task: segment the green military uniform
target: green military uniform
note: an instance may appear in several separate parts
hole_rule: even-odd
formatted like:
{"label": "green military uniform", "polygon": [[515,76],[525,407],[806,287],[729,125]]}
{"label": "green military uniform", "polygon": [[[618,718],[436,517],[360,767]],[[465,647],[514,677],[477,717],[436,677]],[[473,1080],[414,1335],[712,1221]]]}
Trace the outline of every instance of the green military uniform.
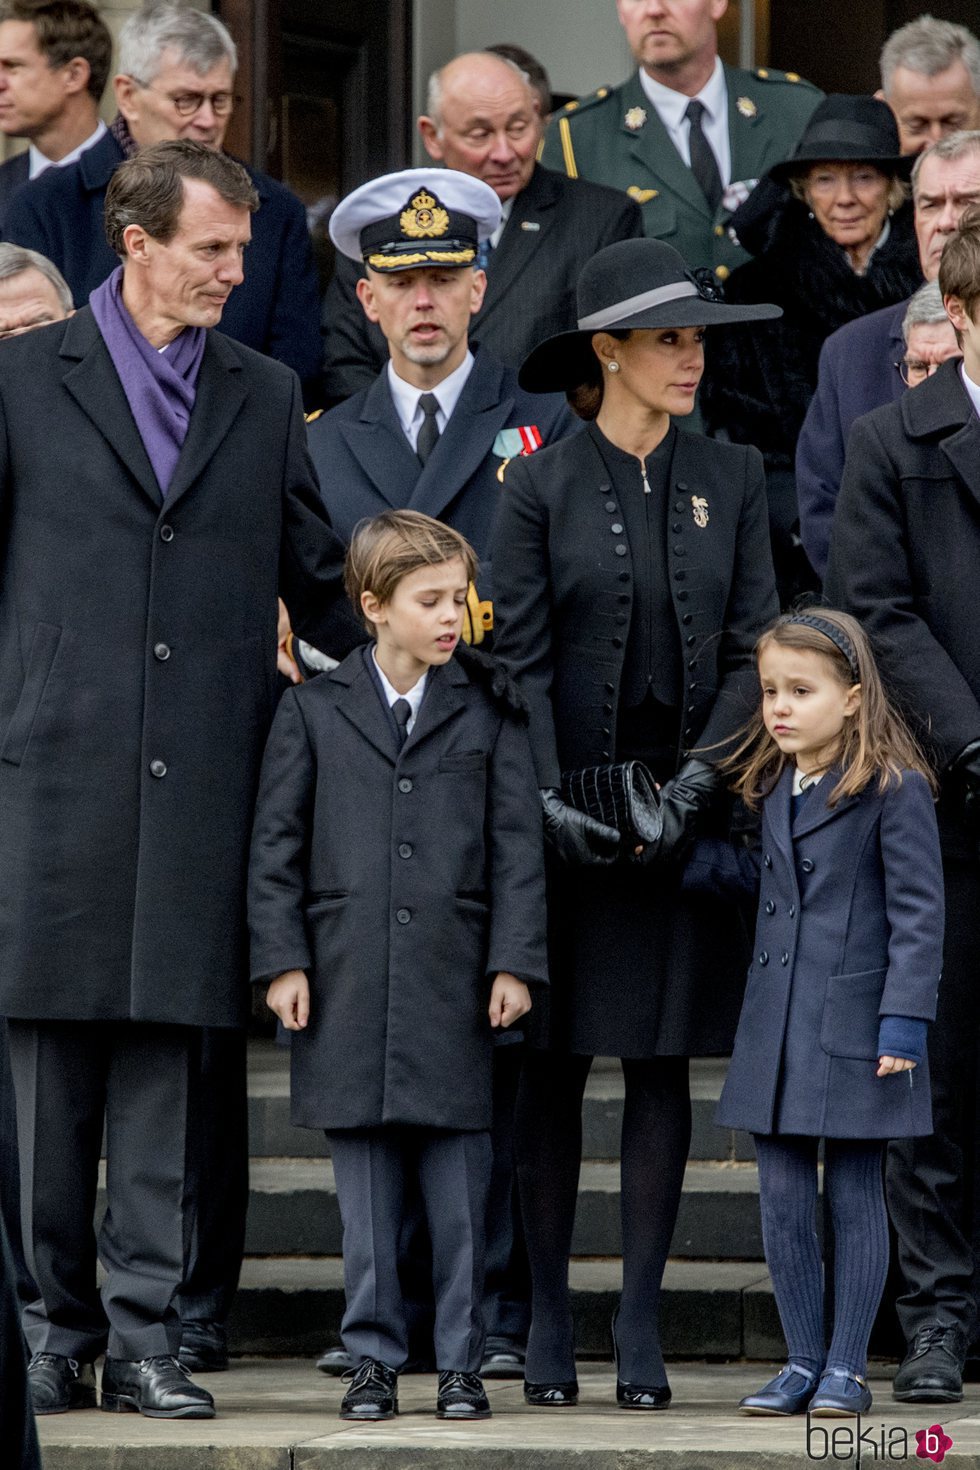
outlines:
{"label": "green military uniform", "polygon": [[[724,226],[730,211],[722,204],[714,214],[689,167],[685,164],[636,75],[617,88],[602,88],[587,98],[571,102],[551,120],[540,158],[545,166],[622,189],[641,204],[645,235],[662,239],[676,248],[691,267],[710,266],[722,280],[748,257],[729,237]],[[750,72],[725,65],[724,69],[728,96],[732,183],[756,181],[774,164],[791,156],[806,124],[824,94],[792,73],[763,68]]]}

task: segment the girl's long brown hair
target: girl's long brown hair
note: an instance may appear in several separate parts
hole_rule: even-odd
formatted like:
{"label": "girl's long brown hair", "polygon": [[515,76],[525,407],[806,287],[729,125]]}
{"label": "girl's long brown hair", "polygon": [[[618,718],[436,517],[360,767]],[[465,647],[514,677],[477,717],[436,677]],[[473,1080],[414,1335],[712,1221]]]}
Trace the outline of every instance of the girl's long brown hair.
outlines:
{"label": "girl's long brown hair", "polygon": [[[866,635],[856,619],[839,611],[821,607],[813,610],[814,616],[838,628],[855,653],[858,675],[856,681],[847,657],[829,636],[806,624],[794,622],[792,614],[781,617],[762,634],[755,648],[756,663],[770,644],[821,654],[845,689],[860,682],[862,699],[854,715],[846,718],[833,764],[839,766],[843,773],[826,800],[831,808],[843,799],[858,794],[877,776],[879,792],[901,783],[903,770],[916,770],[926,777],[935,795],[937,788],[935,777],[916,740],[887,696]],[[735,775],[733,788],[753,811],[773,789],[791,758],[781,751],[763,723],[761,705],[733,752],[720,763],[720,769]]]}

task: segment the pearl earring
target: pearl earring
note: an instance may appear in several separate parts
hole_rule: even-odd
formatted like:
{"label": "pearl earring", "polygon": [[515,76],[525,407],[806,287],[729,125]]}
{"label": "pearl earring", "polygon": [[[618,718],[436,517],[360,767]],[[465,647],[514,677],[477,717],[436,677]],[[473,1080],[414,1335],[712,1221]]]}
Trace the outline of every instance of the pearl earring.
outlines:
{"label": "pearl earring", "polygon": [[607,365],[610,373],[618,373],[621,368],[617,360],[611,360]]}

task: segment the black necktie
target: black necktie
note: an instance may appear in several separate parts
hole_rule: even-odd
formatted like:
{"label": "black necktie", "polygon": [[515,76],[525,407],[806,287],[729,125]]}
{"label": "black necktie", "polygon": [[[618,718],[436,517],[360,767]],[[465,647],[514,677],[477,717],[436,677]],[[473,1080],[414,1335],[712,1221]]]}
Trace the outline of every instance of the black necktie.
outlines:
{"label": "black necktie", "polygon": [[424,413],[424,419],[419,431],[416,448],[417,456],[424,467],[440,436],[436,416],[439,405],[437,397],[431,393],[422,393],[419,398],[418,403]]}
{"label": "black necktie", "polygon": [[408,734],[407,727],[412,711],[410,702],[404,698],[398,698],[391,707],[398,730],[398,736],[399,750],[404,745]]}
{"label": "black necktie", "polygon": [[703,131],[702,120],[705,109],[700,100],[694,99],[688,104],[685,114],[690,123],[689,141],[691,170],[713,212],[717,211],[723,196],[723,187],[716,157]]}

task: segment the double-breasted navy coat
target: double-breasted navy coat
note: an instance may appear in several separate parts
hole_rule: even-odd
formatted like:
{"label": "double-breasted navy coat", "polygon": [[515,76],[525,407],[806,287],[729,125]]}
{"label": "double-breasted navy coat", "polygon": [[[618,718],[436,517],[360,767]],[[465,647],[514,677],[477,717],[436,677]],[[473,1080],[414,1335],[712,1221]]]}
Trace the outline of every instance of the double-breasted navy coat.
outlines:
{"label": "double-breasted navy coat", "polygon": [[491,1031],[487,1011],[491,976],[503,969],[533,983],[547,979],[542,826],[526,728],[454,659],[431,672],[418,717],[401,751],[363,652],[355,651],[334,671],[286,693],[279,706],[263,764],[251,852],[249,903],[253,980],[269,979],[292,967],[307,970],[312,987],[309,1027],[291,1036],[293,1123],[336,1130],[398,1124],[476,1131],[491,1126]]}
{"label": "double-breasted navy coat", "polygon": [[[721,1125],[757,1132],[874,1140],[928,1134],[932,1131],[927,1057],[912,1070],[877,1079],[878,1033],[882,1015],[934,1019],[942,963],[943,889],[937,825],[931,792],[924,776],[911,771],[882,794],[875,779],[860,794],[827,806],[840,770],[829,770],[809,795],[791,826],[792,765],[788,765],[764,804],[759,868],[761,876],[755,946],[732,1058],[716,1119]],[[698,846],[685,881],[711,865],[710,842]]]}

